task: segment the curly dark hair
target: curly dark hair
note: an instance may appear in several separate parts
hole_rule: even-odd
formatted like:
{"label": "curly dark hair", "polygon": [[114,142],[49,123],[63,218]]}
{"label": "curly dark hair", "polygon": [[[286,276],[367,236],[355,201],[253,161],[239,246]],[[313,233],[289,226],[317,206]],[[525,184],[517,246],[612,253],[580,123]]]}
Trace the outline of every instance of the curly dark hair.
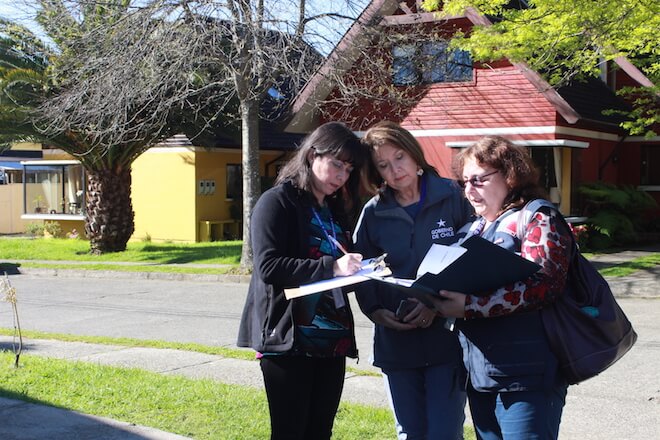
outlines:
{"label": "curly dark hair", "polygon": [[463,169],[466,161],[473,158],[482,166],[488,166],[498,171],[504,176],[509,192],[504,202],[500,213],[512,208],[520,208],[530,200],[539,198],[548,199],[547,191],[540,185],[539,180],[540,173],[526,147],[514,145],[509,139],[498,136],[486,136],[458,153],[454,158],[452,166],[454,175],[461,182],[463,178]]}

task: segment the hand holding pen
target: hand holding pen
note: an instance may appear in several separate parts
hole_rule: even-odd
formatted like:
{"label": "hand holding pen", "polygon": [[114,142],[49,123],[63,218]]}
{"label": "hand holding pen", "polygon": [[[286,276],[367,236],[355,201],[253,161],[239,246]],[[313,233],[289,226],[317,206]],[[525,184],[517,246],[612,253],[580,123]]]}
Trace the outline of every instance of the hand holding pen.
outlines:
{"label": "hand holding pen", "polygon": [[357,272],[361,269],[362,255],[358,253],[349,253],[342,244],[332,236],[329,236],[330,240],[337,250],[344,254],[344,255],[336,260],[333,265],[333,276],[344,276],[351,275]]}

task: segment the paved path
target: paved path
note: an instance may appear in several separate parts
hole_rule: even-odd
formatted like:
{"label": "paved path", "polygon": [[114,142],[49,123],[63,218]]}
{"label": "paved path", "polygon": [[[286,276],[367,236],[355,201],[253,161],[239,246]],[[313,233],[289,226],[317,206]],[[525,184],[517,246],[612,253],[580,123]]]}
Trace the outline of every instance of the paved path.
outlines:
{"label": "paved path", "polygon": [[[133,274],[34,269],[9,278],[19,294],[19,305],[24,329],[87,335],[119,336],[232,346],[246,287],[243,283],[219,283],[220,279],[197,278],[181,280],[145,279]],[[599,377],[570,388],[559,438],[587,440],[616,439],[660,439],[660,382],[657,370],[660,360],[660,266],[627,277],[609,280],[622,306],[632,320],[639,335],[638,343],[628,355]],[[25,352],[35,355],[87,361],[110,365],[137,367],[163,374],[177,374],[195,378],[210,378],[227,383],[263,387],[257,363],[189,352],[40,340],[26,340]],[[0,398],[0,439],[85,439],[132,440],[136,439],[175,440],[183,437],[123,422],[94,417],[47,406]],[[345,401],[386,407],[381,378],[348,373],[343,397]],[[358,343],[363,357],[357,367],[376,371],[366,363],[366,354],[370,351],[371,326],[355,307]],[[610,264],[640,256],[644,253],[634,252],[594,258],[596,264]],[[0,305],[0,326],[9,327],[11,322],[10,309]],[[12,338],[0,337],[0,347],[7,347]],[[93,275],[94,283],[87,282]]]}

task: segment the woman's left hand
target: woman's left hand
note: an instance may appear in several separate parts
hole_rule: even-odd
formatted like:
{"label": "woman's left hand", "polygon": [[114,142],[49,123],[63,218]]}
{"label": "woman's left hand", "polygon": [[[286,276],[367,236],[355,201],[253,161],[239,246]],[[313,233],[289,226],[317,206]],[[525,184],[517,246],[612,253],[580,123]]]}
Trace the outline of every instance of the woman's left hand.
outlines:
{"label": "woman's left hand", "polygon": [[428,295],[428,299],[430,299],[434,305],[434,307],[438,314],[443,317],[463,318],[465,314],[465,307],[466,295],[459,292],[440,290],[438,296],[432,295]]}
{"label": "woman's left hand", "polygon": [[432,325],[434,319],[436,315],[436,311],[428,307],[414,298],[409,299],[418,303],[417,304],[414,309],[410,311],[407,315],[403,317],[402,322],[415,325],[419,328],[427,328]]}

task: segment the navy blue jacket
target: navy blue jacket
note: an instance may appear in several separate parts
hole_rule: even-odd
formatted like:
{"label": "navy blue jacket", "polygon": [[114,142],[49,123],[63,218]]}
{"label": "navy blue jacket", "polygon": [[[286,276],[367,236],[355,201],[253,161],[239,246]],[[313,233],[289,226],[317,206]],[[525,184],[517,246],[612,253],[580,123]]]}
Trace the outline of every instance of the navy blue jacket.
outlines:
{"label": "navy blue jacket", "polygon": [[[433,243],[449,245],[457,241],[457,231],[472,218],[472,210],[455,181],[427,174],[423,177],[427,180],[426,198],[414,221],[396,201],[390,189],[368,201],[363,208],[354,236],[355,248],[367,258],[377,256],[387,251],[388,256],[386,260],[395,277],[415,278],[417,268]],[[413,368],[448,363],[460,365],[461,359],[460,347],[456,333],[444,329],[444,319],[436,318],[430,328],[399,331],[376,324],[374,340],[374,365],[384,368]],[[399,290],[378,282],[366,282],[355,286],[358,303],[365,315],[383,307],[394,312],[405,295]]]}

